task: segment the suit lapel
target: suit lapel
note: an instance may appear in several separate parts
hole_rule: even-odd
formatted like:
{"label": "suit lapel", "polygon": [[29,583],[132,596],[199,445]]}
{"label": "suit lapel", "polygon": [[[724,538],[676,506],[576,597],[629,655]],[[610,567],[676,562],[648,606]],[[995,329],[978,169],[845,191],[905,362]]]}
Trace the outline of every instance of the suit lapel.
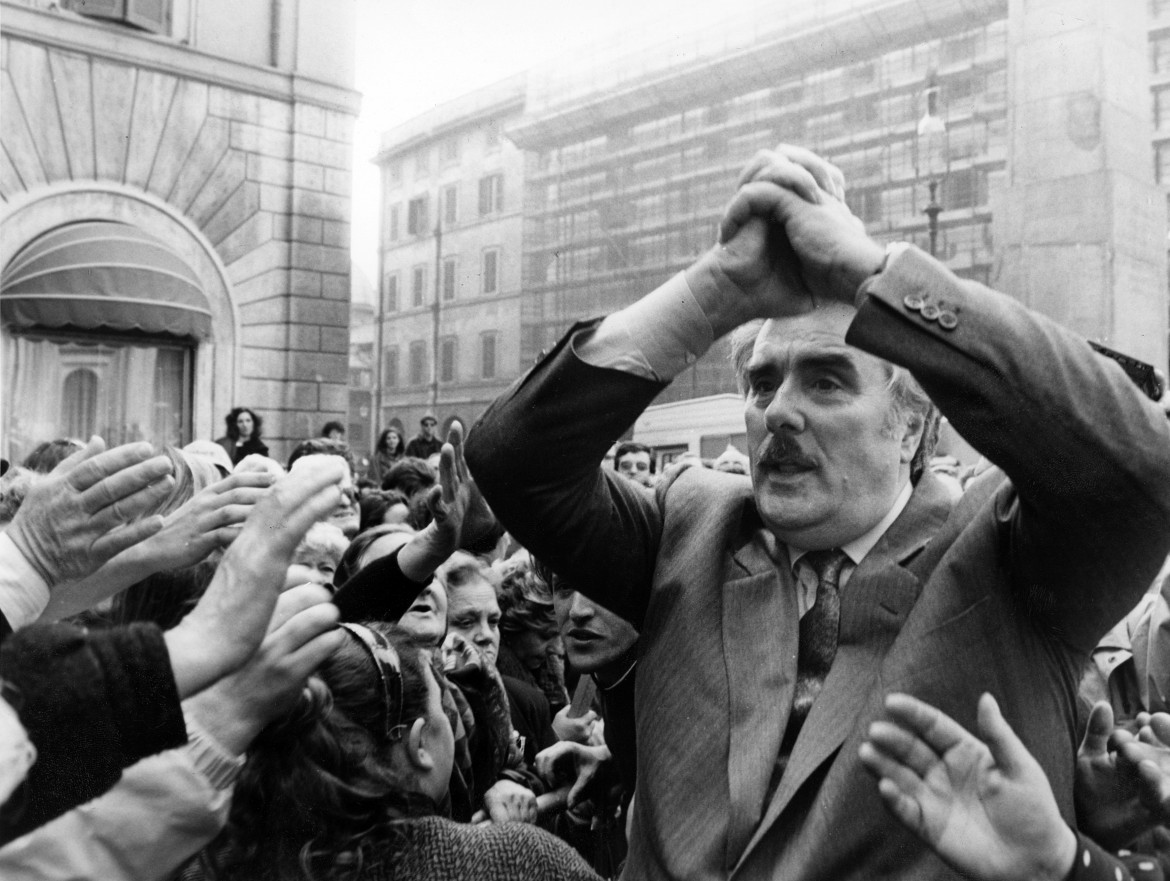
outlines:
{"label": "suit lapel", "polygon": [[[822,691],[815,702],[795,744],[787,768],[760,824],[755,829],[737,864],[737,868],[775,822],[801,786],[821,764],[832,757],[852,731],[858,714],[865,705],[881,661],[910,613],[922,587],[918,576],[908,569],[948,516],[951,504],[939,482],[927,472],[921,479],[903,512],[856,569],[841,593],[841,615],[838,651]],[[785,695],[785,722],[792,697],[791,686]]]}
{"label": "suit lapel", "polygon": [[792,703],[796,676],[796,647],[798,632],[798,611],[795,588],[784,568],[774,563],[775,541],[756,519],[749,527],[748,541],[732,554],[728,580],[723,585],[722,641],[729,684],[729,736],[728,773],[730,811],[726,857],[727,869],[733,865],[758,824],[763,809],[768,784],[780,747],[781,738]]}

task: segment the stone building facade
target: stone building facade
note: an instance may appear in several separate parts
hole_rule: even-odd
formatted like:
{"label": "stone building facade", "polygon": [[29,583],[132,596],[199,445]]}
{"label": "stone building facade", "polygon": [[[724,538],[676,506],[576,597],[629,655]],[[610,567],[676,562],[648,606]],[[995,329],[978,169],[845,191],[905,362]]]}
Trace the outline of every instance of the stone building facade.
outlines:
{"label": "stone building facade", "polygon": [[523,199],[523,155],[501,132],[519,116],[524,102],[524,76],[492,84],[385,133],[377,160],[382,172],[381,274],[381,340],[372,339],[374,371],[382,379],[379,427],[397,427],[408,438],[416,433],[421,416],[433,410],[443,431],[454,418],[468,426],[520,371],[522,205]]}
{"label": "stone building facade", "polygon": [[[351,143],[359,96],[353,91],[354,0],[249,0],[173,0],[157,3],[27,2],[4,1],[0,57],[0,244],[3,374],[0,425],[4,455],[15,459],[40,439],[101,433],[110,444],[142,438],[173,445],[223,434],[223,416],[236,404],[253,408],[264,418],[264,438],[278,459],[327,419],[345,419],[347,400]],[[164,12],[146,23],[129,14],[143,7]]]}

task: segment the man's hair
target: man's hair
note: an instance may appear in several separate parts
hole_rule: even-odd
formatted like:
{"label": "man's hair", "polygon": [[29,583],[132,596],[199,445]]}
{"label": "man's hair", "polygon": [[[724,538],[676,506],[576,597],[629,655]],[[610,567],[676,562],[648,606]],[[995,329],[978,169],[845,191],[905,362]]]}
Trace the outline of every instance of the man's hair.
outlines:
{"label": "man's hair", "polygon": [[299,458],[310,455],[334,455],[343,458],[348,464],[351,475],[355,470],[355,463],[348,445],[344,442],[321,437],[307,439],[297,444],[290,455],[287,465],[289,470]]}
{"label": "man's hair", "polygon": [[[887,431],[894,432],[899,424],[912,424],[920,420],[922,427],[922,437],[910,464],[910,480],[916,483],[930,462],[938,439],[940,414],[923,389],[906,368],[891,363],[882,359],[888,373],[887,388],[892,401],[885,425]],[[748,391],[746,371],[757,338],[765,322],[762,318],[740,326],[730,335],[731,361],[740,393],[746,397]]]}
{"label": "man's hair", "polygon": [[434,485],[436,480],[433,472],[423,459],[408,456],[395,463],[386,473],[383,478],[381,489],[386,490],[398,490],[409,496],[413,496],[421,490],[425,490]]}
{"label": "man's hair", "polygon": [[323,426],[320,433],[322,437],[327,437],[332,432],[336,431],[345,434],[345,427],[340,421],[328,421]]}
{"label": "man's hair", "polygon": [[650,472],[654,473],[654,458],[650,447],[642,443],[631,441],[625,441],[618,445],[615,452],[613,460],[613,467],[617,471],[621,459],[627,455],[635,453],[645,453],[650,454]]}

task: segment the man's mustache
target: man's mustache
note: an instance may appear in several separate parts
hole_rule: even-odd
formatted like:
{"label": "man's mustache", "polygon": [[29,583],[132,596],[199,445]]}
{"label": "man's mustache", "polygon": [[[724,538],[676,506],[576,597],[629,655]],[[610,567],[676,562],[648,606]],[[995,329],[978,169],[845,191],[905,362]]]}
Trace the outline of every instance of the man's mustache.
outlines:
{"label": "man's mustache", "polygon": [[757,464],[762,467],[769,468],[785,467],[814,468],[818,463],[810,457],[804,454],[795,440],[782,435],[770,435],[760,450],[757,459]]}

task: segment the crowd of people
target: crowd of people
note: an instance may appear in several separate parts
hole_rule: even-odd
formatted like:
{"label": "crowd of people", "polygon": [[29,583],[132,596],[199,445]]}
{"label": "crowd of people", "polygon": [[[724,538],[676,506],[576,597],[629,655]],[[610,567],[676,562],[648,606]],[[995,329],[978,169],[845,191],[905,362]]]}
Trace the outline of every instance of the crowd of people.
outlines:
{"label": "crowd of people", "polygon": [[[529,879],[1162,878],[1170,868],[1170,597],[1170,426],[1165,411],[1079,338],[1005,296],[958,278],[912,246],[877,246],[845,207],[841,173],[810,152],[784,145],[749,162],[720,225],[719,242],[685,271],[625,309],[575,328],[466,432],[456,421],[443,440],[430,413],[413,439],[387,427],[360,468],[338,422],[297,444],[284,462],[271,457],[257,408],[233,408],[223,437],[159,451],[142,442],[107,450],[101,440],[50,439],[0,477],[0,877],[60,879]],[[665,385],[727,334],[744,402],[748,450],[657,466],[653,449],[627,440],[605,455]],[[941,413],[985,458],[962,474],[933,456]]]}

